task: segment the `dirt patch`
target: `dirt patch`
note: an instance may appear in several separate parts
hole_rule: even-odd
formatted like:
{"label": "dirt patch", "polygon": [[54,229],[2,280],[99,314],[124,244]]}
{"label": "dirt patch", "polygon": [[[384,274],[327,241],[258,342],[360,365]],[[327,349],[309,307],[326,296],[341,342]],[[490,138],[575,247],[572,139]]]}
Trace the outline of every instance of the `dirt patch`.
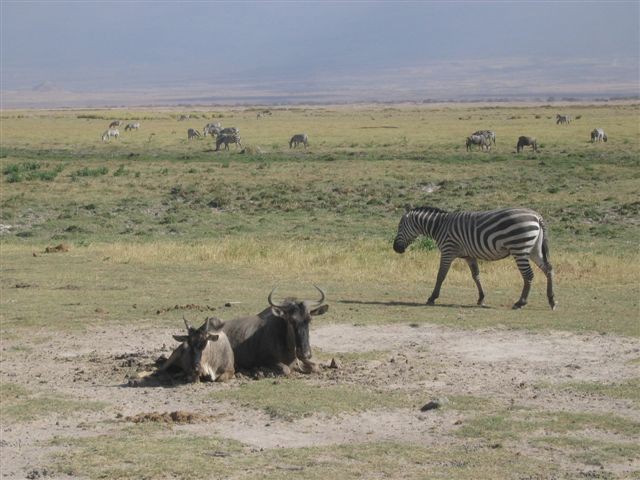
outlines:
{"label": "dirt patch", "polygon": [[172,412],[154,412],[142,413],[135,415],[126,417],[124,421],[135,423],[143,423],[147,422],[173,424],[188,424],[209,422],[220,416],[212,415],[204,415],[199,413],[183,411],[174,411]]}
{"label": "dirt patch", "polygon": [[[246,383],[272,375],[268,372],[240,375],[226,383],[187,383],[178,377],[128,388],[129,380],[139,378],[141,373],[152,371],[174,348],[173,329],[159,330],[150,320],[148,325],[118,326],[57,336],[49,333],[4,341],[0,378],[1,383],[16,384],[32,392],[54,391],[74,399],[105,402],[103,410],[85,411],[71,417],[45,413],[32,422],[8,422],[1,425],[3,468],[22,477],[37,465],[46,465],[47,457],[61,447],[45,446],[52,437],[112,434],[114,417],[133,423],[153,422],[169,425],[167,436],[174,430],[234,439],[256,448],[300,447],[364,442],[395,441],[444,445],[462,441],[453,432],[468,420],[468,412],[456,408],[456,397],[470,398],[472,415],[480,413],[483,401],[502,409],[512,404],[543,411],[609,414],[640,421],[640,410],[632,401],[569,391],[551,387],[568,382],[620,382],[637,377],[637,360],[640,356],[640,340],[604,334],[534,333],[502,329],[460,330],[431,325],[384,325],[366,328],[347,325],[325,325],[312,329],[311,340],[321,371],[308,375],[293,373],[293,380],[319,386],[351,386],[383,393],[405,393],[415,400],[413,408],[377,409],[328,416],[314,412],[291,420],[232,401],[215,400],[214,390],[235,391]],[[442,408],[420,411],[430,400],[450,398],[451,402],[442,402]]]}

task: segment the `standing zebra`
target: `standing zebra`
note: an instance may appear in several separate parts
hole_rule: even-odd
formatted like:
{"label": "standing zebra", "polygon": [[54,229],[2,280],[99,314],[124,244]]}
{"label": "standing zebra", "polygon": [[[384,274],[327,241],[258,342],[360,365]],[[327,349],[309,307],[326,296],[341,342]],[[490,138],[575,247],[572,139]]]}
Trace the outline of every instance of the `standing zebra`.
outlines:
{"label": "standing zebra", "polygon": [[473,133],[472,135],[481,135],[487,137],[492,140],[492,141],[495,146],[496,142],[496,133],[490,130],[481,130]]}
{"label": "standing zebra", "polygon": [[486,149],[488,152],[491,148],[491,140],[489,136],[479,135],[474,134],[466,138],[466,147],[467,151],[470,151],[473,145],[478,145],[482,151]]}
{"label": "standing zebra", "polygon": [[603,129],[599,128],[595,128],[591,133],[591,141],[592,143],[597,142],[607,142],[607,136]]}
{"label": "standing zebra", "polygon": [[556,124],[570,124],[572,120],[572,117],[569,115],[563,115],[557,114],[556,117]]}
{"label": "standing zebra", "polygon": [[430,207],[421,207],[407,211],[401,219],[393,247],[397,253],[401,253],[420,235],[425,235],[434,239],[441,253],[440,265],[434,290],[426,303],[431,306],[439,296],[441,287],[453,260],[463,258],[468,264],[479,294],[478,305],[483,305],[485,296],[480,282],[479,269],[477,259],[493,261],[505,258],[510,255],[514,257],[524,281],[524,286],[519,300],[513,306],[514,310],[526,305],[534,274],[530,266],[529,259],[533,260],[547,277],[547,295],[549,304],[553,310],[556,306],[553,290],[553,269],[549,261],[549,251],[547,233],[542,217],[534,211],[526,208],[507,208],[491,211],[469,212],[450,212]]}
{"label": "standing zebra", "polygon": [[224,134],[220,133],[217,137],[216,142],[216,147],[215,151],[220,151],[220,146],[224,144],[225,150],[229,150],[229,143],[235,143],[237,148],[242,147],[241,138],[239,133],[228,133]]}
{"label": "standing zebra", "polygon": [[189,128],[187,132],[188,138],[188,140],[192,140],[191,139],[200,137],[200,133],[195,129],[191,128]]}
{"label": "standing zebra", "polygon": [[304,146],[306,150],[308,143],[308,137],[306,133],[301,133],[303,134],[297,134],[292,136],[289,143],[290,148],[296,148],[301,142]]}

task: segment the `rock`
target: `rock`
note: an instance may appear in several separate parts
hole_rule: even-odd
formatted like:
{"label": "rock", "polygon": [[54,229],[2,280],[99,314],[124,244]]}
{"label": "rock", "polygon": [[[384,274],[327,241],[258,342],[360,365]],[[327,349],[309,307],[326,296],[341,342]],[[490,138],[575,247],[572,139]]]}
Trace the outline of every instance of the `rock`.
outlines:
{"label": "rock", "polygon": [[441,404],[440,403],[437,399],[430,401],[424,405],[419,409],[423,412],[431,410],[440,408]]}

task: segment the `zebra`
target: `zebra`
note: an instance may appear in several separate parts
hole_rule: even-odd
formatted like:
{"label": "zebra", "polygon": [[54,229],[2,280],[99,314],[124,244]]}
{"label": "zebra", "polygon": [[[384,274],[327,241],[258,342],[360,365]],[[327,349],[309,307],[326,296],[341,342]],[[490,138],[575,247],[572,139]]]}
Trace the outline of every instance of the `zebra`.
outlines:
{"label": "zebra", "polygon": [[290,149],[291,148],[297,148],[297,147],[300,143],[304,144],[305,149],[307,148],[308,144],[308,137],[306,133],[301,133],[303,134],[297,134],[292,136],[289,142]]}
{"label": "zebra", "polygon": [[520,136],[518,140],[516,148],[517,148],[517,152],[519,153],[523,150],[525,146],[531,146],[534,152],[538,151],[537,145],[537,141],[535,137],[521,136]]}
{"label": "zebra", "polygon": [[137,130],[140,128],[140,124],[139,122],[135,122],[133,123],[128,123],[125,127],[125,131],[133,130]]}
{"label": "zebra", "polygon": [[188,136],[188,140],[190,140],[194,138],[200,137],[200,133],[195,129],[191,128],[189,128],[187,132]]}
{"label": "zebra", "polygon": [[478,135],[474,134],[466,138],[466,147],[467,151],[470,151],[473,145],[477,145],[483,150],[491,150],[491,140],[489,137],[482,135]]}
{"label": "zebra", "polygon": [[435,287],[426,305],[434,305],[451,264],[457,258],[462,258],[467,262],[479,294],[477,305],[483,306],[485,296],[480,280],[478,259],[493,261],[513,256],[524,281],[524,286],[519,300],[513,305],[513,309],[518,309],[526,305],[534,274],[530,266],[529,259],[533,260],[547,277],[547,296],[550,307],[554,310],[556,306],[553,289],[553,268],[549,260],[548,236],[542,216],[528,208],[506,208],[490,211],[468,212],[448,212],[434,207],[419,207],[406,212],[401,219],[393,246],[394,251],[401,254],[420,235],[431,237],[436,243],[441,253],[440,264]]}
{"label": "zebra", "polygon": [[242,147],[241,140],[239,133],[228,133],[224,134],[220,133],[216,140],[216,147],[215,151],[219,151],[222,144],[224,144],[226,150],[229,150],[229,143],[235,143],[237,148]]}
{"label": "zebra", "polygon": [[222,127],[219,121],[214,123],[210,123],[206,124],[203,128],[203,136],[211,135],[216,137],[222,128]]}
{"label": "zebra", "polygon": [[570,124],[572,120],[572,117],[569,115],[563,115],[557,114],[556,117],[556,124]]}
{"label": "zebra", "polygon": [[607,142],[607,136],[603,129],[599,128],[595,128],[591,133],[591,142],[600,142],[602,141]]}
{"label": "zebra", "polygon": [[119,130],[116,128],[108,128],[102,135],[102,141],[105,142],[110,141],[111,138],[116,138],[116,140],[119,136]]}
{"label": "zebra", "polygon": [[110,123],[108,127],[110,129],[115,128],[121,126],[122,123],[121,120],[115,120],[111,122]]}
{"label": "zebra", "polygon": [[185,121],[190,120],[190,114],[181,114],[178,119],[178,121]]}
{"label": "zebra", "polygon": [[496,136],[495,132],[488,130],[481,130],[473,133],[472,135],[481,135],[487,137],[491,139],[494,145],[496,144]]}

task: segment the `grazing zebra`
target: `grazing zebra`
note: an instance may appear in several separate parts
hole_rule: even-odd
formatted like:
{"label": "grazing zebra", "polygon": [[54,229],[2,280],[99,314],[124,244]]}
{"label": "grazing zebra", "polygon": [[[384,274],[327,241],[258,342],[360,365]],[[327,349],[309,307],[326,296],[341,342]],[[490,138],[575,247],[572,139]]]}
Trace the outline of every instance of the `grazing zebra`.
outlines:
{"label": "grazing zebra", "polygon": [[473,133],[472,135],[481,135],[487,137],[491,139],[494,145],[496,144],[496,136],[495,132],[488,130],[481,130]]}
{"label": "grazing zebra", "polygon": [[466,147],[467,151],[470,151],[473,145],[478,145],[481,150],[491,150],[491,140],[489,137],[482,135],[478,135],[474,134],[466,138]]}
{"label": "grazing zebra", "polygon": [[102,135],[102,141],[105,142],[110,141],[111,138],[116,138],[116,140],[119,136],[119,130],[115,128],[108,128]]}
{"label": "grazing zebra", "polygon": [[567,124],[571,123],[572,119],[573,118],[569,115],[563,115],[557,114],[556,117],[556,124]]}
{"label": "grazing zebra", "polygon": [[224,144],[226,150],[229,150],[229,143],[235,143],[237,148],[242,147],[241,140],[239,133],[228,133],[224,134],[220,133],[217,137],[216,142],[216,147],[215,151],[220,150],[220,145]]}
{"label": "grazing zebra", "polygon": [[423,207],[410,210],[404,214],[400,222],[393,247],[397,253],[401,253],[420,235],[431,237],[436,243],[441,253],[440,265],[434,290],[426,303],[431,306],[439,296],[441,287],[453,260],[460,257],[467,262],[479,294],[477,305],[483,305],[485,296],[480,282],[479,269],[477,259],[493,261],[513,256],[524,281],[524,286],[519,300],[513,305],[513,309],[521,308],[526,304],[534,275],[529,262],[530,258],[547,276],[547,295],[549,304],[553,310],[556,306],[553,290],[553,269],[549,261],[549,251],[547,233],[542,217],[534,211],[526,208],[507,208],[491,211],[469,212],[447,212],[433,207]]}
{"label": "grazing zebra", "polygon": [[140,124],[139,122],[135,122],[133,123],[128,123],[125,127],[125,131],[133,130],[137,130],[140,128]]}
{"label": "grazing zebra", "polygon": [[531,146],[534,152],[537,152],[537,141],[535,137],[521,136],[520,136],[517,143],[517,151],[518,153],[522,151],[523,150],[525,146]]}
{"label": "grazing zebra", "polygon": [[189,128],[187,132],[188,136],[188,140],[190,140],[194,138],[200,137],[200,133],[195,129],[191,128]]}
{"label": "grazing zebra", "polygon": [[300,143],[304,144],[305,149],[307,148],[308,144],[308,137],[306,133],[301,133],[303,134],[297,134],[292,136],[289,143],[290,148],[297,148],[297,147]]}
{"label": "grazing zebra", "polygon": [[599,128],[595,128],[591,133],[591,142],[607,142],[607,136],[603,129]]}
{"label": "grazing zebra", "polygon": [[203,136],[211,135],[216,137],[222,128],[220,122],[216,122],[214,123],[210,123],[206,124],[203,128]]}
{"label": "grazing zebra", "polygon": [[110,129],[115,128],[121,126],[122,123],[121,120],[115,120],[111,122],[108,127]]}

